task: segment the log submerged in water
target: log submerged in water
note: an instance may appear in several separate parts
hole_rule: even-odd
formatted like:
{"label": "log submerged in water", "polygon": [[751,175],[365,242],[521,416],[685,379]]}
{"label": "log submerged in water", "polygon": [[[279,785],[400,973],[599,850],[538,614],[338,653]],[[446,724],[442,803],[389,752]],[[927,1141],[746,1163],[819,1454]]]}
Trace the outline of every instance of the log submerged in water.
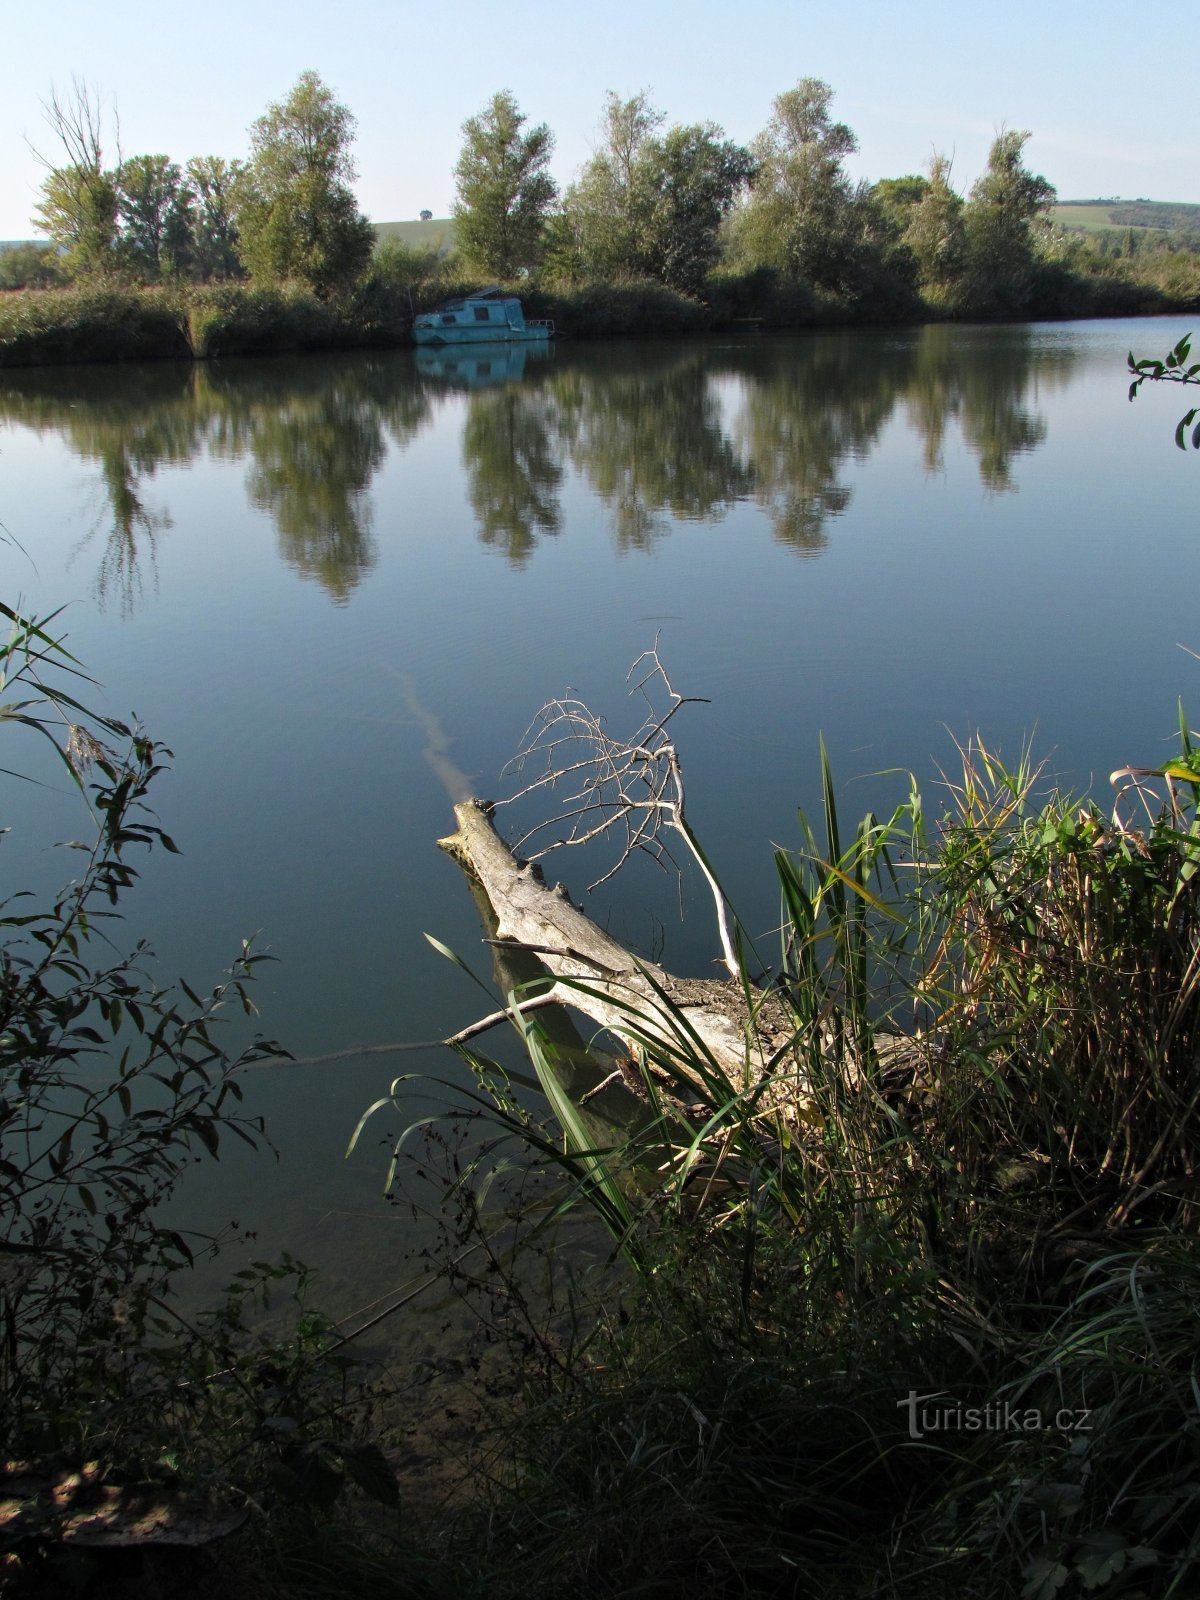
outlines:
{"label": "log submerged in water", "polygon": [[[758,1080],[773,1053],[787,1043],[794,1030],[779,1000],[765,990],[746,990],[736,979],[679,979],[652,962],[635,957],[576,907],[561,884],[547,885],[539,865],[518,858],[495,830],[490,803],[470,798],[455,805],[457,831],[437,842],[480,884],[497,917],[499,937],[534,953],[551,978],[576,980],[588,986],[585,994],[566,982],[552,985],[552,998],[589,1017],[636,1052],[639,1031],[670,1053],[680,1066],[681,1027],[656,990],[661,990],[681,1013],[714,1062],[737,1089]],[[636,1007],[636,1022],[628,1013]]]}

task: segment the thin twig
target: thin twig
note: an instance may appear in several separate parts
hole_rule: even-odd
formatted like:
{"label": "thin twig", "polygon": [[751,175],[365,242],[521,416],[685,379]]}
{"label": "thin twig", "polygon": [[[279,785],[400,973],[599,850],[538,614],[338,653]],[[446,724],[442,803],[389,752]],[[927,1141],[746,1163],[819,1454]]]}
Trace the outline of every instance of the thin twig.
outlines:
{"label": "thin twig", "polygon": [[543,706],[527,730],[517,755],[505,771],[525,772],[531,763],[541,763],[545,769],[501,804],[511,804],[545,790],[565,790],[558,812],[535,823],[516,843],[513,850],[524,855],[530,842],[537,844],[527,859],[537,861],[560,849],[587,845],[610,835],[619,842],[615,861],[588,885],[589,892],[613,878],[636,852],[646,854],[660,866],[680,870],[667,836],[681,837],[696,861],[713,896],[724,963],[732,977],[739,971],[727,902],[685,818],[682,765],[667,725],[683,706],[704,701],[678,693],[661,662],[657,642],[633,663],[627,676],[631,694],[645,701],[646,713],[631,738],[624,740],[609,735],[603,719],[575,695],[556,697]]}

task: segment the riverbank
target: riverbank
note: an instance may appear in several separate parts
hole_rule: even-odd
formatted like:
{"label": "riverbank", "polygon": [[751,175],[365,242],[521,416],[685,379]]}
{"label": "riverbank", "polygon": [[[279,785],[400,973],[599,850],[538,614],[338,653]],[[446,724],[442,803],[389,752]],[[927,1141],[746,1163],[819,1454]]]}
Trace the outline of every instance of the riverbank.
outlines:
{"label": "riverbank", "polygon": [[[15,291],[0,295],[0,368],[148,360],[206,360],[224,357],[400,347],[409,344],[412,315],[478,285],[436,278],[405,284],[377,273],[340,302],[324,300],[301,286],[260,287],[249,283],[178,287],[80,287]],[[937,302],[891,280],[872,293],[850,298],[819,292],[768,269],[714,275],[701,298],[688,297],[653,281],[587,283],[563,289],[510,285],[525,301],[527,315],[552,318],[560,335],[579,338],[680,336],[754,326],[766,330],[921,324],[950,321],[1066,319],[1149,315],[1195,310],[1200,295],[1176,294],[1114,274],[1088,275],[1045,267],[1018,304]]]}

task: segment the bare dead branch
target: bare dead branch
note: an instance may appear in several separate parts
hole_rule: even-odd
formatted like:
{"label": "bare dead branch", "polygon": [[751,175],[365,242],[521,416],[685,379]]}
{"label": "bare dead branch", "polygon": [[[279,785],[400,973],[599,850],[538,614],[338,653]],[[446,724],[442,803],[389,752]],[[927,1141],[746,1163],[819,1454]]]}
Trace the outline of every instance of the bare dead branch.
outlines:
{"label": "bare dead branch", "polygon": [[628,672],[629,694],[644,701],[645,715],[629,739],[610,736],[603,719],[577,697],[569,694],[546,701],[528,728],[516,756],[504,770],[523,774],[534,763],[544,769],[501,804],[511,804],[543,791],[563,791],[558,812],[533,825],[513,848],[531,860],[539,860],[564,847],[585,845],[609,835],[617,841],[616,860],[587,887],[592,890],[612,878],[635,853],[647,854],[660,866],[680,871],[666,836],[681,837],[698,864],[714,897],[724,962],[733,977],[738,970],[727,902],[686,821],[681,758],[667,726],[684,705],[707,702],[700,697],[683,696],[675,689],[661,659],[657,641],[636,660]]}
{"label": "bare dead branch", "polygon": [[[97,176],[103,171],[103,101],[99,91],[75,75],[69,93],[52,88],[49,100],[42,102],[44,117],[66,156],[66,167]],[[58,170],[64,163],[46,157],[31,141],[27,141],[30,150],[48,171]]]}

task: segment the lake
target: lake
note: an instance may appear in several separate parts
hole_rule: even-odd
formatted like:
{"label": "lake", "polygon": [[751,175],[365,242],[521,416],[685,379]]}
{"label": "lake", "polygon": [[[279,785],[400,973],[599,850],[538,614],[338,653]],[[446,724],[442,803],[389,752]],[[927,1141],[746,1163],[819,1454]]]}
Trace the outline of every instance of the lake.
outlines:
{"label": "lake", "polygon": [[[160,974],[210,986],[247,934],[278,959],[256,985],[262,1028],[300,1057],[439,1038],[490,1007],[486,997],[422,938],[432,932],[487,976],[490,964],[469,892],[434,842],[452,827],[448,782],[492,797],[538,705],[569,686],[606,714],[614,731],[637,724],[624,674],[655,638],[677,688],[708,701],[681,714],[690,817],[743,919],[769,942],[777,911],[770,846],[797,844],[796,806],[816,807],[818,738],[823,732],[848,816],[894,802],[910,769],[931,786],[972,731],[1014,759],[1027,739],[1062,784],[1104,795],[1110,769],[1167,756],[1180,697],[1199,705],[1199,461],[1172,444],[1185,396],[1162,386],[1127,404],[1125,354],[1162,355],[1190,326],[1171,320],[876,331],[491,351],[421,352],[182,366],[75,368],[0,375],[4,599],[43,611],[66,605],[58,624],[116,716],[133,713],[175,753],[155,804],[183,855],[152,857],[126,909],[129,936],[152,940]],[[232,1216],[259,1229],[258,1256],[286,1247],[319,1266],[339,1310],[388,1290],[418,1225],[379,1197],[385,1161],[374,1132],[351,1163],[342,1154],[359,1113],[400,1072],[462,1070],[446,1051],[360,1054],[255,1074],[250,1099],[269,1116],[281,1161],[229,1157],[189,1202],[206,1225]],[[680,971],[707,972],[717,948],[702,888],[642,866],[613,879],[588,906],[620,938]],[[44,780],[42,789],[5,780],[5,889],[55,886],[70,868],[51,843],[82,831],[78,797],[11,734],[4,761]],[[577,899],[595,870],[560,854],[555,863]]]}

